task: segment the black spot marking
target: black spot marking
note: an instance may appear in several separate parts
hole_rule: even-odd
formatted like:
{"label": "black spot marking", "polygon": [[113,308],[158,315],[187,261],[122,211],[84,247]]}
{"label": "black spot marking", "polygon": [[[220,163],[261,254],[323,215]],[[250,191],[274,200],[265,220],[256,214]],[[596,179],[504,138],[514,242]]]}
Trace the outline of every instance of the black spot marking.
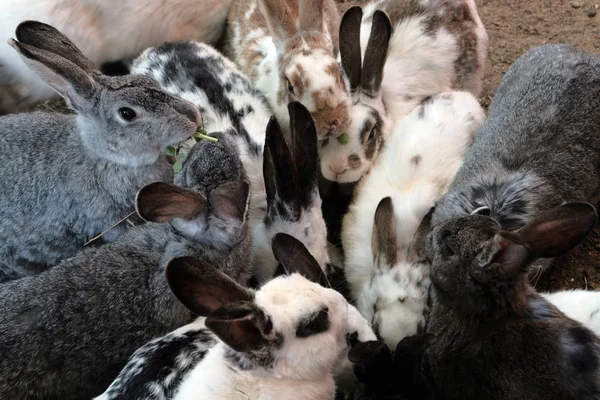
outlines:
{"label": "black spot marking", "polygon": [[362,162],[359,155],[355,154],[351,154],[348,158],[348,165],[352,170],[356,170],[361,167]]}
{"label": "black spot marking", "polygon": [[596,313],[597,315],[599,311],[600,313],[600,309],[597,309],[593,311],[592,312],[590,315],[590,319],[593,319],[596,315]]}
{"label": "black spot marking", "polygon": [[412,157],[410,161],[412,165],[418,166],[420,163],[422,159],[423,158],[419,155],[416,155]]}
{"label": "black spot marking", "polygon": [[321,333],[325,332],[329,329],[330,323],[328,313],[328,309],[329,308],[325,307],[320,310],[310,315],[306,318],[302,319],[299,323],[296,332],[296,337],[304,338]]}

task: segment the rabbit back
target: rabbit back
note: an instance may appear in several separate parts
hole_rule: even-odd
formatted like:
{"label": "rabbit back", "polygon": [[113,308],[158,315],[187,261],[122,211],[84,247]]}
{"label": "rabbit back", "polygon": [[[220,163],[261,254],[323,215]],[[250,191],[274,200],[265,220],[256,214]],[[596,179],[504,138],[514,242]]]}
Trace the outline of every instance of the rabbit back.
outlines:
{"label": "rabbit back", "polygon": [[551,293],[539,293],[543,297],[568,317],[579,322],[593,331],[596,335],[600,335],[600,292],[592,290],[567,290]]}

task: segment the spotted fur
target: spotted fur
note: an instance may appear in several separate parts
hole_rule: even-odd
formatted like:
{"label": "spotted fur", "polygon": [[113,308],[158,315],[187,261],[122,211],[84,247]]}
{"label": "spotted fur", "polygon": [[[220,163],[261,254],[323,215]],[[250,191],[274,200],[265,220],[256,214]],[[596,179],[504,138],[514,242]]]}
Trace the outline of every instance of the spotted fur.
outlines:
{"label": "spotted fur", "polygon": [[[357,299],[357,308],[371,323],[392,350],[403,337],[417,333],[424,324],[427,305],[429,282],[429,266],[422,258],[411,253],[416,233],[424,217],[448,189],[465,155],[485,117],[484,113],[477,100],[469,92],[450,92],[433,96],[431,100],[416,108],[404,119],[396,125],[394,134],[378,159],[370,174],[363,178],[356,189],[356,195],[343,221],[342,230],[342,241],[345,257],[345,270],[353,298]],[[372,242],[378,235],[386,232],[392,243],[384,247],[382,240]],[[390,204],[383,205],[385,197]],[[385,217],[380,216],[380,212],[386,212]],[[421,160],[415,165],[414,158]]]}
{"label": "spotted fur", "polygon": [[336,137],[346,130],[349,118],[348,111],[350,103],[346,86],[337,59],[339,51],[338,44],[339,16],[334,0],[234,0],[228,23],[226,53],[241,69],[267,98],[285,133],[290,120],[286,108],[289,101],[300,101],[311,112],[317,128],[318,139],[322,140],[329,136]]}

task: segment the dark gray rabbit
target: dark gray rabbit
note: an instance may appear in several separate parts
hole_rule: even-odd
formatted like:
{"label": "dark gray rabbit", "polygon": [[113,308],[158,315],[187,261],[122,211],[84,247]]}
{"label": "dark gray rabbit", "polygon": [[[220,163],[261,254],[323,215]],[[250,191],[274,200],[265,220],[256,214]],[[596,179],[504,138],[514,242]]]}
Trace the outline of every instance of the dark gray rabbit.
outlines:
{"label": "dark gray rabbit", "polygon": [[136,198],[138,214],[150,222],[127,231],[115,242],[96,248],[85,249],[44,273],[0,285],[0,399],[82,399],[99,395],[117,375],[133,352],[148,341],[193,321],[195,317],[178,302],[167,286],[164,275],[164,264],[173,257],[190,256],[216,266],[240,284],[246,284],[251,274],[250,233],[246,222],[248,210],[249,185],[239,157],[227,138],[216,135],[220,139],[218,143],[202,141],[194,146],[173,184],[156,182],[141,189]]}
{"label": "dark gray rabbit", "polygon": [[[0,118],[0,229],[0,280],[39,272],[67,257],[73,256],[88,240],[110,227],[134,209],[135,194],[143,186],[155,181],[172,181],[172,169],[163,153],[166,146],[175,144],[191,136],[198,127],[199,113],[193,105],[162,90],[152,79],[142,76],[106,77],[62,34],[51,26],[34,21],[20,23],[16,31],[18,41],[11,39],[8,43],[17,50],[29,67],[35,71],[55,90],[62,95],[77,115],[42,112],[9,115]],[[114,241],[121,229],[115,228],[102,237],[106,241]]]}
{"label": "dark gray rabbit", "polygon": [[600,400],[600,339],[581,324],[568,318],[555,307],[535,292],[527,280],[528,268],[536,258],[561,256],[582,241],[595,225],[597,218],[596,210],[589,203],[571,202],[547,211],[517,231],[504,231],[497,221],[487,216],[477,215],[448,220],[437,225],[426,239],[426,251],[432,262],[431,272],[433,305],[428,323],[425,349],[423,355],[421,368],[436,396],[448,400],[543,400]]}
{"label": "dark gray rabbit", "polygon": [[584,53],[566,45],[553,44],[535,48],[518,59],[505,75],[492,103],[487,121],[479,132],[448,192],[437,205],[433,220],[434,224],[453,218],[478,213],[489,215],[496,219],[504,230],[514,230],[523,226],[545,211],[568,201],[584,201],[597,204],[600,185],[600,73],[600,56]]}

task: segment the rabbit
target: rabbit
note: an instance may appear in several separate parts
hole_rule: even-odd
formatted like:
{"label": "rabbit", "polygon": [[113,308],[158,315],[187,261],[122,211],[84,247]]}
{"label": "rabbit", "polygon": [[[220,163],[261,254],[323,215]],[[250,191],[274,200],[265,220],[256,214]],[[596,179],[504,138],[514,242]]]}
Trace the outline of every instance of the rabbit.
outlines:
{"label": "rabbit", "polygon": [[53,26],[70,38],[96,65],[134,57],[148,47],[164,43],[192,39],[215,44],[223,32],[232,0],[177,1],[164,8],[164,2],[155,0],[147,1],[136,0],[124,2],[97,0],[82,2],[71,0],[40,0],[26,7],[20,0],[5,0],[2,4],[2,12],[0,16],[0,115],[23,110],[37,103],[53,98],[56,94],[39,76],[29,69],[6,43],[13,34],[16,27],[24,20],[38,20]]}
{"label": "rabbit", "polygon": [[348,9],[344,15],[340,27],[340,51],[343,70],[349,78],[353,105],[350,111],[350,123],[345,140],[329,140],[320,148],[321,170],[325,179],[344,183],[357,181],[369,171],[383,146],[389,139],[395,123],[407,116],[413,109],[430,96],[450,90],[467,91],[477,97],[480,93],[487,54],[488,36],[479,17],[474,0],[433,0],[429,1],[411,0],[379,0],[370,2],[363,10],[358,5]]}
{"label": "rabbit", "polygon": [[600,336],[600,292],[589,290],[565,290],[552,293],[540,293],[540,295],[567,316],[572,319],[579,322],[588,328],[592,330],[595,334]]}
{"label": "rabbit", "polygon": [[338,58],[339,54],[338,41],[340,19],[335,0],[234,0],[228,20],[226,36],[225,54],[237,64],[242,71],[265,96],[287,137],[288,118],[287,107],[288,102],[299,101],[311,112],[317,128],[317,137],[319,141],[329,137],[335,138],[344,132],[348,125],[350,102],[347,84],[340,69]]}
{"label": "rabbit", "polygon": [[431,386],[445,399],[474,399],[583,400],[600,398],[600,339],[592,331],[566,316],[536,292],[529,284],[527,271],[532,262],[538,257],[554,257],[564,254],[580,243],[593,228],[597,220],[597,212],[590,203],[569,202],[546,211],[516,231],[507,231],[493,218],[479,214],[446,220],[435,225],[425,240],[426,255],[431,260],[432,306],[426,332],[432,338],[423,351],[421,370],[426,372]]}
{"label": "rabbit", "polygon": [[[17,40],[9,41],[26,63],[63,96],[76,115],[41,112],[0,116],[0,185],[3,189],[0,198],[0,267],[6,275],[26,276],[40,272],[75,254],[90,239],[104,231],[133,210],[136,191],[154,181],[171,181],[173,172],[164,152],[165,147],[181,141],[193,135],[200,121],[199,113],[192,104],[168,94],[147,77],[139,76],[110,78],[100,74],[89,60],[62,34],[53,27],[39,22],[29,21],[19,25],[16,32]],[[123,229],[121,225],[101,236],[105,242],[113,241]]]}
{"label": "rabbit", "polygon": [[[519,58],[504,76],[490,107],[488,118],[476,138],[447,194],[442,198],[433,217],[434,225],[449,219],[476,214],[490,215],[499,222],[503,230],[517,230],[547,210],[569,201],[584,201],[597,204],[600,191],[600,144],[597,127],[600,122],[600,81],[596,78],[600,71],[600,56],[584,53],[568,45],[553,44],[536,47]],[[551,260],[537,260],[537,269],[547,267]]]}
{"label": "rabbit", "polygon": [[[426,305],[428,281],[428,267],[422,263],[420,257],[407,257],[415,234],[424,217],[443,195],[451,183],[478,129],[484,121],[485,115],[477,100],[469,92],[449,92],[436,95],[420,105],[394,127],[395,132],[370,173],[361,180],[356,189],[356,193],[342,224],[342,241],[345,258],[344,269],[351,291],[359,310],[373,325],[389,347],[393,348],[403,336],[414,333],[423,324],[422,313]],[[379,237],[388,239],[374,240]]]}
{"label": "rabbit", "polygon": [[286,234],[278,234],[273,239],[273,251],[283,261],[286,274],[268,282],[255,292],[243,287],[210,265],[190,257],[183,257],[172,260],[166,268],[166,276],[169,286],[175,295],[192,313],[201,316],[196,321],[160,338],[153,340],[136,351],[120,374],[107,390],[95,400],[140,399],[237,399],[240,395],[258,399],[332,399],[335,386],[332,371],[346,348],[346,336],[355,335],[354,330],[369,326],[338,292],[318,285],[322,272],[321,268],[298,240]]}
{"label": "rabbit", "polygon": [[169,290],[164,277],[164,265],[174,257],[193,257],[216,266],[240,284],[246,284],[251,274],[251,238],[247,221],[249,185],[233,144],[228,143],[226,136],[219,136],[219,143],[200,141],[191,151],[180,172],[175,175],[174,183],[154,182],[141,189],[136,198],[136,208],[140,216],[149,222],[126,231],[117,241],[99,247],[87,248],[43,273],[0,285],[0,349],[0,398],[14,400],[37,398],[66,400],[88,398],[100,395],[117,375],[133,352],[148,341],[194,321],[195,317],[179,303]]}
{"label": "rabbit", "polygon": [[[328,261],[325,224],[321,210],[321,200],[317,188],[317,178],[318,172],[315,127],[309,112],[298,101],[288,104],[288,120],[293,141],[294,159],[291,155],[281,131],[281,126],[272,116],[265,98],[237,68],[234,64],[208,45],[192,42],[184,42],[148,49],[133,62],[132,73],[147,75],[155,79],[166,90],[195,104],[202,114],[205,127],[209,131],[221,131],[236,140],[240,156],[250,179],[251,193],[249,225],[253,233],[253,248],[256,278],[261,282],[272,278],[277,266],[272,254],[271,239],[278,232],[286,232],[301,240],[325,269]],[[265,157],[269,150],[278,155],[272,162],[270,157]]]}

